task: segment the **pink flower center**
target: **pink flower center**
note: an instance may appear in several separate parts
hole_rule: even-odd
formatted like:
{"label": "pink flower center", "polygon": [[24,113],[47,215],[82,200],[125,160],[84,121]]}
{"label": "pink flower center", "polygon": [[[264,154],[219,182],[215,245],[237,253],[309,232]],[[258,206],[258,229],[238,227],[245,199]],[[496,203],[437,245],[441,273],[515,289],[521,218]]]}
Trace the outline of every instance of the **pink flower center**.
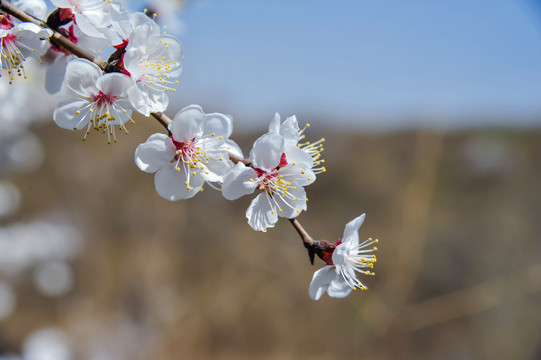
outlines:
{"label": "pink flower center", "polygon": [[116,101],[116,97],[107,95],[100,91],[99,90],[99,94],[94,97],[94,101],[96,105],[96,106],[111,105]]}
{"label": "pink flower center", "polygon": [[253,168],[256,172],[259,179],[260,186],[259,187],[260,191],[267,191],[272,195],[273,190],[275,187],[277,185],[272,183],[275,182],[276,178],[279,175],[277,171],[284,167],[288,164],[285,153],[283,153],[280,158],[280,162],[277,167],[273,170],[269,172],[265,170],[258,168]]}
{"label": "pink flower center", "polygon": [[179,160],[179,159],[182,154],[182,159],[187,161],[193,153],[194,155],[196,151],[197,150],[195,144],[195,138],[190,141],[191,142],[186,143],[177,141],[171,136],[170,137],[178,153],[180,150],[180,154],[175,155],[175,160]]}
{"label": "pink flower center", "polygon": [[[262,169],[253,167],[256,172],[258,177],[260,177],[264,175],[269,178],[273,178],[276,177],[276,172],[270,172],[270,173]],[[284,152],[281,156],[280,162],[276,168],[275,169],[275,170],[279,170],[281,168],[285,167],[288,163],[286,159],[286,155]]]}

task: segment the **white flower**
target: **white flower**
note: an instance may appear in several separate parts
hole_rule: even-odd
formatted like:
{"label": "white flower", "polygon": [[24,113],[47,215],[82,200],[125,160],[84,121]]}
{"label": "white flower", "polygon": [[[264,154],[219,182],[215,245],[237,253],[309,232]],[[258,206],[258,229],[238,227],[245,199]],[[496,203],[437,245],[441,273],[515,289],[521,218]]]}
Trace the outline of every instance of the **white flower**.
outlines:
{"label": "white flower", "polygon": [[181,43],[174,37],[157,33],[154,25],[146,23],[134,28],[129,38],[129,42],[123,58],[124,67],[138,85],[129,90],[130,101],[137,110],[146,116],[153,112],[162,112],[167,108],[169,100],[166,91],[176,91],[172,86],[179,83],[170,79],[180,75],[182,69],[181,64],[183,55]]}
{"label": "white flower", "polygon": [[288,155],[285,151],[285,141],[282,136],[275,133],[268,133],[256,140],[250,153],[250,158],[253,167],[247,167],[241,162],[237,163],[234,169],[223,178],[222,195],[229,200],[234,200],[244,195],[252,193],[257,189],[261,192],[251,203],[246,213],[249,225],[255,230],[262,231],[274,226],[279,217],[295,218],[302,210],[306,210],[307,197],[303,187],[315,182],[315,175],[308,164],[302,163],[290,162]]}
{"label": "white flower", "polygon": [[7,67],[9,80],[13,80],[15,75],[26,78],[23,63],[28,55],[40,55],[45,48],[48,42],[46,40],[51,34],[50,30],[43,29],[32,23],[24,22],[14,26],[7,16],[0,16],[0,71]]}
{"label": "white flower", "polygon": [[280,114],[276,113],[269,125],[269,132],[280,134],[285,140],[286,151],[291,159],[295,161],[309,163],[313,171],[317,174],[322,172],[326,172],[326,168],[320,165],[326,162],[321,157],[321,153],[324,149],[322,144],[325,140],[324,138],[312,143],[310,142],[298,143],[305,138],[304,131],[311,125],[307,123],[305,128],[300,129],[295,115],[288,117],[282,124]]}
{"label": "white flower", "polygon": [[54,5],[60,8],[69,9],[74,16],[76,24],[80,27],[81,31],[90,36],[101,38],[105,38],[105,36],[100,29],[111,25],[111,19],[107,0],[50,0]]}
{"label": "white flower", "polygon": [[85,140],[91,129],[100,130],[108,135],[108,144],[112,140],[116,142],[115,126],[127,133],[124,123],[130,119],[132,109],[127,96],[127,90],[135,84],[130,77],[119,73],[110,73],[103,75],[101,69],[96,65],[85,59],[75,59],[68,64],[64,81],[67,88],[73,92],[77,97],[59,103],[53,113],[53,119],[57,125],[63,128],[75,130],[86,129],[83,140]]}
{"label": "white flower", "polygon": [[172,137],[162,134],[152,134],[145,143],[139,145],[135,152],[135,162],[140,169],[149,173],[155,173],[155,187],[159,195],[168,200],[173,201],[190,198],[200,191],[205,182],[221,182],[225,174],[230,171],[233,165],[229,159],[227,150],[224,145],[232,130],[232,122],[230,117],[219,113],[205,114],[199,105],[190,105],[177,113],[169,126]]}
{"label": "white flower", "polygon": [[358,230],[364,221],[365,213],[348,223],[345,228],[342,240],[338,242],[336,247],[332,253],[332,259],[326,259],[328,265],[320,269],[315,272],[309,288],[309,295],[312,300],[319,300],[324,292],[334,298],[343,298],[349,295],[351,291],[356,289],[367,290],[366,286],[360,281],[357,278],[356,272],[367,275],[375,275],[370,270],[376,261],[376,255],[370,254],[378,249],[376,247],[365,249],[378,241],[370,238],[361,244],[359,244]]}

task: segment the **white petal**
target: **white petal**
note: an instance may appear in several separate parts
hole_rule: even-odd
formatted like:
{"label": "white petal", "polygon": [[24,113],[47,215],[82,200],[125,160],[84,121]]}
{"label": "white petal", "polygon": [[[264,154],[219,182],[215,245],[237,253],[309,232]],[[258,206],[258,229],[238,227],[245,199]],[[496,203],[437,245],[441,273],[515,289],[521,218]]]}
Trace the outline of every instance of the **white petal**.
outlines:
{"label": "white petal", "polygon": [[171,140],[167,135],[158,133],[150,136],[145,143],[139,145],[135,151],[135,163],[141,170],[150,173],[152,173],[169,164],[174,157],[176,149]]}
{"label": "white petal", "polygon": [[278,213],[279,217],[289,218],[289,219],[297,217],[301,211],[306,210],[307,206],[305,190],[301,187],[297,187],[297,189],[289,189],[288,191],[290,196],[286,196],[282,197],[278,195],[274,196],[275,201],[277,205],[283,211]]}
{"label": "white petal", "polygon": [[291,182],[294,186],[306,186],[314,182],[316,178],[316,176],[312,170],[306,165],[302,163],[293,165],[293,163],[291,163],[280,169],[279,174],[284,176],[284,180],[287,180],[287,182]]}
{"label": "white petal", "polygon": [[95,85],[97,80],[102,74],[102,70],[95,64],[85,59],[74,59],[68,63],[66,68],[65,83],[68,88],[77,94],[83,97],[91,97],[96,95],[100,92]]}
{"label": "white petal", "polygon": [[155,179],[155,184],[156,190],[160,196],[168,200],[173,201],[190,198],[197,194],[201,188],[204,182],[200,176],[190,176],[189,185],[191,189],[187,189],[186,181],[188,181],[186,173],[182,167],[180,172],[176,170],[174,164],[170,166],[164,166],[156,172]]}
{"label": "white petal", "polygon": [[222,187],[222,195],[229,200],[235,200],[242,196],[252,193],[257,186],[257,181],[250,181],[250,179],[256,180],[257,175],[254,169],[247,167],[242,163],[238,163],[229,173],[224,176]]}
{"label": "white petal", "polygon": [[286,141],[292,142],[296,145],[300,139],[300,136],[299,131],[300,131],[296,117],[297,116],[292,116],[287,118],[281,126],[280,129],[280,135],[282,135]]}
{"label": "white petal", "polygon": [[337,275],[333,281],[332,280],[327,290],[328,293],[330,297],[337,298],[344,298],[348,296],[353,290],[353,288],[349,285],[347,283],[341,275]]}
{"label": "white petal", "polygon": [[126,97],[128,89],[135,85],[135,82],[128,76],[124,74],[118,73],[108,73],[98,78],[96,82],[96,87],[105,94],[109,96],[114,96],[118,98]]}
{"label": "white petal", "polygon": [[75,13],[75,19],[77,24],[83,33],[87,34],[86,35],[98,38],[106,38],[106,37],[103,33],[98,30],[96,26],[92,23],[88,17],[79,13]]}
{"label": "white petal", "polygon": [[323,294],[328,288],[330,284],[337,276],[333,266],[327,265],[314,273],[309,289],[309,295],[312,300],[319,300]]}
{"label": "white petal", "polygon": [[275,113],[275,114],[269,125],[269,132],[275,133],[279,133],[280,129],[280,123],[281,119],[279,113]]}
{"label": "white petal", "polygon": [[273,227],[278,220],[277,211],[273,211],[273,209],[270,204],[269,194],[265,192],[257,196],[251,203],[248,209],[247,208],[246,216],[248,220],[248,223],[254,230],[266,232],[267,228]]}
{"label": "white petal", "polygon": [[135,48],[143,46],[143,47],[147,45],[149,38],[153,35],[155,28],[152,24],[146,22],[135,27],[134,27],[129,37],[129,44],[127,48],[126,47],[127,52]]}
{"label": "white petal", "polygon": [[291,164],[293,163],[300,164],[302,163],[307,165],[307,167],[311,169],[314,163],[313,158],[309,154],[298,147],[296,143],[286,141],[285,150],[286,158],[288,163]]}
{"label": "white petal", "polygon": [[363,223],[365,219],[365,214],[362,215],[350,221],[345,227],[344,233],[343,235],[342,242],[348,244],[348,247],[355,246],[359,244],[359,238],[358,231],[360,227]]}
{"label": "white petal", "polygon": [[255,168],[259,168],[267,171],[271,171],[279,165],[281,157],[284,151],[284,140],[280,135],[273,133],[267,133],[256,140],[250,153],[250,158]]}
{"label": "white petal", "polygon": [[128,97],[132,105],[137,111],[146,116],[149,116],[153,112],[163,112],[167,108],[169,101],[167,94],[163,91],[157,89],[153,89],[143,83],[139,82],[127,90]]}
{"label": "white petal", "polygon": [[201,123],[205,115],[201,107],[197,105],[190,105],[180,110],[177,114],[176,114],[169,127],[174,139],[177,141],[186,143],[201,135]]}
{"label": "white petal", "polygon": [[136,49],[132,49],[125,52],[123,59],[124,66],[126,70],[130,73],[132,78],[136,81],[141,80],[144,74],[139,64],[139,61],[141,58]]}
{"label": "white petal", "polygon": [[228,139],[226,139],[224,143],[223,148],[234,155],[240,158],[244,158],[244,156],[242,150],[236,142],[232,140]]}
{"label": "white petal", "polygon": [[[90,103],[83,99],[70,99],[59,103],[55,109],[53,113],[53,119],[56,124],[60,127],[65,129],[74,130],[74,126],[78,130],[83,128],[87,126],[90,117],[88,115],[83,121],[82,118],[86,114],[88,110],[80,110],[86,106]],[[77,111],[80,111],[78,115]]]}
{"label": "white petal", "polygon": [[[206,165],[206,170],[209,173],[202,172],[201,174],[206,181],[211,182],[223,182],[224,176],[230,172],[233,169],[234,165],[229,159],[229,156],[226,150],[221,149],[219,150],[213,150],[207,154],[208,160]],[[207,149],[202,151],[208,151]]]}
{"label": "white petal", "polygon": [[221,136],[224,139],[226,139],[232,131],[232,122],[230,118],[223,114],[219,113],[211,113],[205,115],[203,119],[201,124],[203,131],[202,136],[210,136],[214,133],[213,137],[217,138]]}
{"label": "white petal", "polygon": [[47,93],[54,94],[60,91],[62,86],[63,81],[65,74],[67,64],[72,58],[72,56],[66,56],[60,53],[57,57],[52,64],[50,64],[46,71],[45,86]]}

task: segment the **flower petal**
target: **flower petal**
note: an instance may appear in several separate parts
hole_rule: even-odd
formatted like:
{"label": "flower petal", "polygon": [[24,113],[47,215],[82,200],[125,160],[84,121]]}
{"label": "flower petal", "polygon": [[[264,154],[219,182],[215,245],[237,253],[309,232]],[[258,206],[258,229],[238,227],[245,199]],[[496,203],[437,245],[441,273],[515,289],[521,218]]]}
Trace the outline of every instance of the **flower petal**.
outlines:
{"label": "flower petal", "polygon": [[275,133],[279,133],[280,131],[280,125],[281,119],[279,113],[275,113],[275,114],[269,125],[269,132]]}
{"label": "flower petal", "polygon": [[223,148],[234,155],[240,158],[244,158],[244,156],[242,150],[236,142],[232,140],[228,139],[226,139],[224,143]]}
{"label": "flower petal", "polygon": [[250,181],[250,179],[256,179],[257,175],[254,169],[247,167],[242,163],[239,162],[230,172],[225,175],[222,186],[222,195],[229,200],[234,200],[253,192],[257,186],[257,181]]}
{"label": "flower petal", "polygon": [[81,31],[87,35],[90,36],[98,38],[106,38],[106,37],[103,33],[99,31],[95,25],[91,22],[90,18],[80,13],[75,12],[77,13],[73,14],[75,15],[75,20]]}
{"label": "flower petal", "polygon": [[68,63],[64,80],[67,87],[80,96],[85,97],[91,97],[96,95],[100,92],[95,85],[97,80],[102,74],[102,70],[95,64],[85,59],[74,59]]}
{"label": "flower petal", "polygon": [[251,203],[248,209],[247,208],[246,216],[248,220],[248,223],[254,230],[266,232],[267,228],[273,227],[278,220],[277,212],[272,209],[271,204],[271,200],[267,192],[264,192],[257,196]]}
{"label": "flower petal", "polygon": [[74,56],[66,56],[61,54],[57,56],[53,63],[49,65],[46,71],[45,84],[46,91],[50,94],[55,94],[61,90],[63,81],[65,74],[67,64]]}
{"label": "flower petal", "polygon": [[319,300],[323,294],[329,287],[331,283],[337,276],[333,266],[328,265],[314,272],[312,280],[309,287],[309,295],[312,300]]}
{"label": "flower petal", "polygon": [[301,137],[300,131],[297,120],[295,114],[294,116],[289,117],[284,121],[280,127],[280,135],[282,135],[287,142],[292,142],[295,146],[299,141]]}
{"label": "flower petal", "polygon": [[143,171],[148,173],[152,173],[157,171],[164,166],[169,165],[170,161],[174,158],[176,149],[168,135],[157,133],[151,135],[146,142],[139,145],[136,149],[134,159],[137,166]]}
{"label": "flower petal", "polygon": [[285,152],[288,163],[305,164],[311,169],[314,163],[313,158],[309,154],[298,147],[296,143],[286,141],[285,148]]}
{"label": "flower petal", "polygon": [[274,169],[279,165],[281,157],[284,151],[284,140],[280,135],[273,133],[267,133],[256,140],[250,153],[250,158],[254,166],[254,167],[270,171]]}
{"label": "flower petal", "polygon": [[345,228],[342,240],[343,243],[347,243],[349,247],[353,246],[357,246],[359,243],[359,238],[358,231],[365,219],[365,214],[362,215],[350,221],[345,227]]}
{"label": "flower petal", "polygon": [[231,118],[223,114],[219,113],[212,113],[204,115],[201,126],[203,130],[202,136],[212,136],[218,138],[218,137],[227,138],[232,132],[232,122]]}
{"label": "flower petal", "polygon": [[327,294],[328,293],[330,297],[337,298],[344,298],[346,297],[352,292],[353,288],[349,285],[347,283],[342,276],[338,275],[337,275],[333,281],[332,280],[327,290]]}
{"label": "flower petal", "polygon": [[187,188],[186,181],[188,181],[187,174],[182,167],[178,172],[173,163],[169,166],[164,166],[157,171],[155,177],[155,184],[156,190],[160,196],[168,200],[173,201],[190,198],[197,194],[203,185],[204,181],[201,176],[190,176],[189,183],[190,189]]}
{"label": "flower petal", "polygon": [[297,187],[297,189],[289,188],[287,196],[282,197],[277,195],[273,198],[277,205],[282,211],[277,213],[280,217],[289,218],[289,219],[297,217],[301,211],[306,210],[307,206],[305,190],[301,187]]}
{"label": "flower petal", "polygon": [[227,151],[224,149],[213,149],[207,153],[207,160],[205,165],[206,171],[201,173],[205,181],[212,182],[223,182],[224,176],[230,172],[233,169],[234,165],[229,159]]}
{"label": "flower petal", "polygon": [[119,98],[127,96],[127,91],[136,84],[130,77],[124,74],[118,73],[108,73],[96,79],[96,87],[105,94],[109,96],[113,96]]}
{"label": "flower petal", "polygon": [[59,103],[55,109],[53,113],[53,119],[56,124],[60,127],[65,129],[74,130],[74,128],[77,130],[81,129],[87,126],[90,118],[87,114],[88,110],[80,110],[86,107],[90,103],[86,100],[82,99],[69,99]]}
{"label": "flower petal", "polygon": [[217,113],[213,113],[211,114],[206,114],[203,119],[201,125],[202,132],[201,137],[202,141],[204,141],[204,146],[207,148],[220,148],[224,146],[225,140],[228,136],[230,132],[230,128],[232,127],[231,120],[230,118],[223,114]]}
{"label": "flower petal", "polygon": [[279,174],[284,176],[287,180],[296,186],[305,186],[309,185],[315,181],[316,176],[309,166],[303,163],[291,163],[280,169]]}
{"label": "flower petal", "polygon": [[163,112],[167,108],[169,101],[167,94],[163,91],[146,86],[144,83],[139,82],[127,90],[128,97],[133,107],[140,113],[148,117],[153,112]]}
{"label": "flower petal", "polygon": [[201,122],[205,115],[202,109],[199,105],[189,105],[181,110],[177,113],[169,126],[169,128],[175,140],[181,142],[188,142],[201,135]]}

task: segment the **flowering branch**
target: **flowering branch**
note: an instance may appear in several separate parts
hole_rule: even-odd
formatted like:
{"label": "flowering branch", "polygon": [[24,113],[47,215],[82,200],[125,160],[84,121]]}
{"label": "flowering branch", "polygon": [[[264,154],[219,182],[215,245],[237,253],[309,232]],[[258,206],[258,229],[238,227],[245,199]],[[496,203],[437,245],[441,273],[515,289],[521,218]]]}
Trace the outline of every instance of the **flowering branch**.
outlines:
{"label": "flowering branch", "polygon": [[[312,265],[314,264],[315,253],[323,260],[325,261],[324,257],[328,254],[330,254],[335,247],[334,245],[324,240],[315,241],[302,226],[298,220],[295,218],[289,220],[292,225],[298,233],[302,240],[305,248],[308,250],[309,258]],[[153,113],[151,114],[167,131],[171,120],[168,116],[162,113]],[[241,162],[246,166],[251,167],[252,164],[249,159],[244,159],[229,152],[229,157],[232,162],[236,164]]]}
{"label": "flowering branch", "polygon": [[[84,130],[83,142],[92,129],[107,134],[108,143],[117,142],[116,131],[129,132],[125,126],[133,111],[152,117],[167,130],[167,134],[159,133],[153,134],[135,150],[134,162],[142,171],[155,174],[155,188],[160,196],[171,201],[191,198],[201,191],[205,184],[219,190],[226,199],[235,200],[245,195],[257,194],[246,211],[247,223],[255,230],[264,232],[273,227],[280,217],[288,219],[299,235],[312,263],[316,254],[327,264],[314,274],[309,292],[311,299],[318,300],[325,291],[332,297],[345,297],[354,289],[366,289],[355,273],[371,275],[377,247],[367,248],[379,241],[370,239],[360,244],[357,232],[364,220],[364,214],[346,224],[343,237],[336,245],[324,240],[314,240],[297,220],[297,216],[308,208],[305,188],[316,180],[316,175],[326,171],[322,155],[324,138],[312,143],[302,141],[306,128],[300,129],[295,116],[288,117],[283,123],[277,113],[271,122],[268,132],[256,140],[248,158],[244,158],[241,148],[229,138],[233,128],[231,116],[218,113],[205,114],[199,105],[190,105],[181,110],[171,119],[164,113],[169,103],[168,90],[174,92],[177,81],[170,80],[181,74],[183,50],[179,40],[162,32],[155,22],[142,13],[131,14],[110,1],[91,4],[85,0],[53,1],[59,7],[43,22],[44,13],[34,13],[35,7],[19,8],[0,0],[1,44],[10,80],[15,76],[25,76],[22,63],[25,59],[18,46],[42,58],[48,39],[52,58],[45,89],[51,93],[58,92],[61,85],[72,92],[72,97],[59,103],[53,113],[53,122],[66,130]],[[90,51],[102,49],[105,44],[97,45],[103,40],[116,49],[105,62],[82,48],[83,41]],[[21,20],[23,24],[14,24],[11,18]]]}
{"label": "flowering branch", "polygon": [[[11,4],[4,1],[0,0],[0,9],[24,22],[31,22],[43,28],[47,28],[51,30],[52,34],[49,40],[55,45],[63,48],[79,58],[83,58],[88,60],[99,66],[103,70],[111,68],[109,63],[95,57],[71,41],[56,29],[52,28],[49,24],[30,15],[22,11]],[[288,219],[301,238],[305,247],[308,251],[311,264],[313,265],[315,254],[325,261],[324,256],[332,252],[334,245],[324,240],[316,241],[308,234],[297,219]],[[154,118],[169,132],[168,127],[172,120],[166,114],[159,112],[149,114]],[[252,165],[251,161],[237,156],[228,151],[229,159],[236,164],[240,162],[246,166],[251,167]]]}

